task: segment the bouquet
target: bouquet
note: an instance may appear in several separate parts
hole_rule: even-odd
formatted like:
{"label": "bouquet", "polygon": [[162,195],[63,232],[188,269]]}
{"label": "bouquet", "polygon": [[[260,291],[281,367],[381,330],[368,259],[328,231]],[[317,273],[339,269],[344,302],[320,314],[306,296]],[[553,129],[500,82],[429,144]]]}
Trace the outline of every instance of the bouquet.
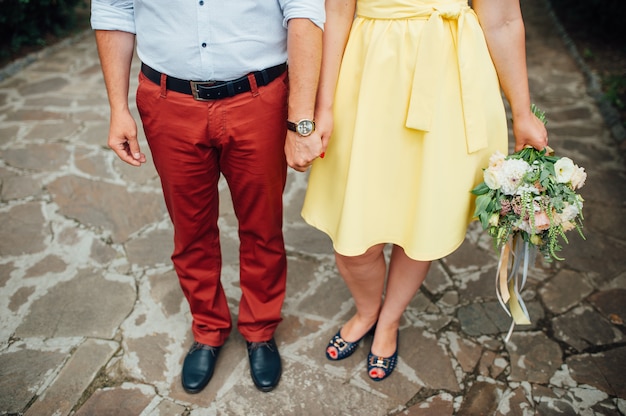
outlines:
{"label": "bouquet", "polygon": [[[528,313],[519,293],[525,284],[529,264],[533,263],[538,250],[547,261],[564,260],[557,254],[562,248],[559,241],[568,242],[565,232],[576,229],[583,239],[583,199],[576,191],[584,185],[587,173],[569,158],[554,156],[552,149],[546,148],[541,151],[528,147],[507,157],[498,152],[491,156],[489,165],[483,172],[484,181],[470,191],[477,196],[474,216],[479,219],[483,228],[493,239],[494,246],[501,252],[496,277],[496,292],[501,305],[514,320],[506,337],[507,341],[515,324],[530,324]],[[545,114],[533,106],[533,111],[545,124]]]}

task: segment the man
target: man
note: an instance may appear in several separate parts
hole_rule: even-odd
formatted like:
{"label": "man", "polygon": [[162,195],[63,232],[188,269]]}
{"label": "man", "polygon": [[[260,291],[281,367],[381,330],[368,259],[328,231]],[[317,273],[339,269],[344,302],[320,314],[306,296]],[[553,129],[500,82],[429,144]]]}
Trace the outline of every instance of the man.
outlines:
{"label": "man", "polygon": [[195,341],[184,360],[181,379],[184,390],[197,394],[207,385],[213,373],[220,350],[231,330],[231,317],[220,280],[221,264],[218,221],[218,178],[223,174],[230,188],[235,213],[239,221],[241,298],[239,308],[238,329],[247,342],[251,375],[256,388],[268,392],[277,385],[281,374],[281,362],[273,334],[281,319],[281,309],[285,294],[286,260],[282,231],[282,193],[285,186],[287,163],[298,170],[305,169],[321,151],[321,140],[312,123],[320,67],[322,27],[324,19],[324,0],[241,0],[234,2],[207,0],[173,3],[167,0],[92,0],[92,25],[94,29],[111,111],[108,144],[122,160],[136,167],[147,161],[137,142],[137,127],[127,107],[130,69],[135,43],[142,66],[136,98],[146,137],[161,181],[167,208],[174,227],[174,249],[172,260],[193,317],[192,330]]}

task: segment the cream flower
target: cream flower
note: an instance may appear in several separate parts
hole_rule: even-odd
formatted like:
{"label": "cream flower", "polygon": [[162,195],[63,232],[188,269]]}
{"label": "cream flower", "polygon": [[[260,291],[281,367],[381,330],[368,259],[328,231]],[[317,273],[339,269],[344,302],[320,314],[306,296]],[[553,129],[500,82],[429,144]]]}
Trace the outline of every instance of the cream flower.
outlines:
{"label": "cream flower", "polygon": [[584,186],[587,176],[586,172],[585,172],[584,168],[579,167],[575,165],[575,168],[571,178],[571,183],[572,187],[574,190],[579,189],[583,186]]}
{"label": "cream flower", "polygon": [[501,166],[505,160],[505,155],[500,152],[501,151],[497,151],[491,155],[489,159],[489,167],[492,168],[496,168]]}
{"label": "cream flower", "polygon": [[575,169],[575,165],[571,159],[566,157],[561,157],[554,165],[555,172],[556,174],[556,178],[558,183],[569,183],[571,180]]}
{"label": "cream flower", "polygon": [[560,214],[558,214],[558,216],[561,222],[566,222],[572,220],[578,215],[580,211],[578,206],[575,204],[566,204],[564,208]]}

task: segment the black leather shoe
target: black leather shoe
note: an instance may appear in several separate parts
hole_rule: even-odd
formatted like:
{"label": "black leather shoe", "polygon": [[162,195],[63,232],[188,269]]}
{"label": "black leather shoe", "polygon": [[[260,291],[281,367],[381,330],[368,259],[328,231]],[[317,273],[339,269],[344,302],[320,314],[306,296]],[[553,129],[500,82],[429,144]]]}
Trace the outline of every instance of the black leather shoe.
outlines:
{"label": "black leather shoe", "polygon": [[194,342],[184,360],[181,379],[184,390],[188,393],[194,394],[200,392],[208,383],[213,375],[219,351],[221,347],[214,347],[196,342]]}
{"label": "black leather shoe", "polygon": [[273,339],[263,342],[247,342],[247,346],[250,365],[250,370],[252,379],[256,387],[263,392],[268,392],[274,389],[278,383],[280,379],[282,371],[281,360],[275,340]]}

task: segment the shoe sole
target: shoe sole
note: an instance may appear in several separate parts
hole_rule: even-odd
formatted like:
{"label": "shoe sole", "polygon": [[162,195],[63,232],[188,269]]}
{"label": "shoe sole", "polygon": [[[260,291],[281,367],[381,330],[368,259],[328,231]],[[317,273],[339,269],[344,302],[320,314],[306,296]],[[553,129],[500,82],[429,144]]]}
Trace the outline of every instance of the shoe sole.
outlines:
{"label": "shoe sole", "polygon": [[197,389],[189,389],[184,386],[183,385],[183,389],[186,393],[191,394],[196,394],[201,392],[206,386],[206,385],[201,388]]}
{"label": "shoe sole", "polygon": [[282,369],[280,373],[278,376],[278,380],[274,385],[265,387],[263,386],[258,386],[256,382],[252,376],[252,372],[251,375],[253,383],[258,390],[265,393],[274,390],[277,386],[279,382],[282,375]]}

